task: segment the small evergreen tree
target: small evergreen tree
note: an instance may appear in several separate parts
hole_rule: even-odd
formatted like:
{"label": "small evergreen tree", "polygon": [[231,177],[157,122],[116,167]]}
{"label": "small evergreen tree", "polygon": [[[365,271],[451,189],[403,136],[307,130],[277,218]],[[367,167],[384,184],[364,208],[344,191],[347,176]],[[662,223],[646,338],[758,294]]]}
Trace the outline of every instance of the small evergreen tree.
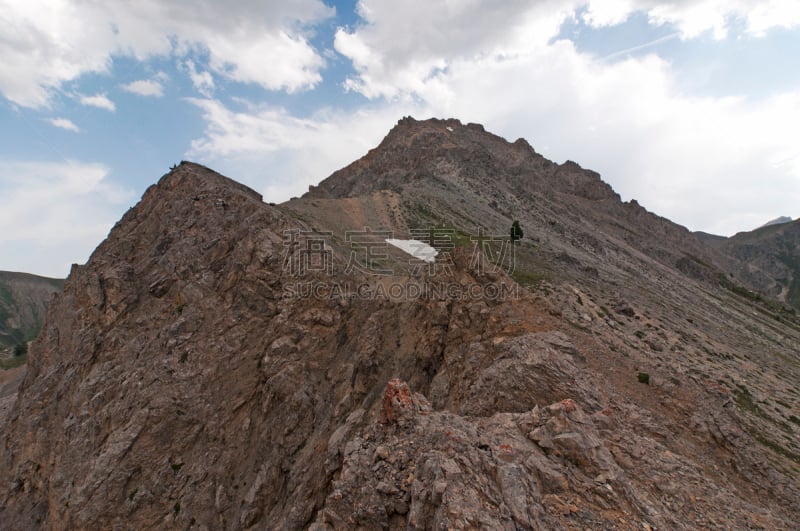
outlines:
{"label": "small evergreen tree", "polygon": [[523,231],[520,226],[518,221],[514,220],[510,230],[510,236],[512,241],[515,242],[523,238]]}
{"label": "small evergreen tree", "polygon": [[23,342],[23,343],[18,344],[14,347],[13,352],[13,356],[15,357],[19,357],[24,355],[27,354],[27,344]]}

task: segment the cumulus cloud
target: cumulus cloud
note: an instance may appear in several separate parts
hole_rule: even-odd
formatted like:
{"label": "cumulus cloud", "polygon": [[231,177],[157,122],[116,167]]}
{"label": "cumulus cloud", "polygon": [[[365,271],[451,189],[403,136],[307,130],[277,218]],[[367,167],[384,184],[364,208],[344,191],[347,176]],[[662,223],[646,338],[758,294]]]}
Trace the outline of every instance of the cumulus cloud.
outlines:
{"label": "cumulus cloud", "polygon": [[95,107],[113,112],[116,110],[116,105],[104,94],[95,94],[97,95],[90,96],[84,95],[80,96],[79,100],[82,105]]}
{"label": "cumulus cloud", "polygon": [[5,227],[0,233],[0,269],[32,272],[49,276],[64,277],[69,271],[70,263],[54,261],[53,257],[80,257],[85,260],[93,248],[99,243],[133,198],[131,193],[112,184],[108,179],[109,168],[101,164],[74,161],[60,162],[32,162],[0,159],[0,194],[4,199],[4,206],[0,211],[0,226]]}
{"label": "cumulus cloud", "polygon": [[435,84],[437,77],[459,59],[482,60],[492,56],[500,58],[512,57],[528,48],[545,46],[550,39],[556,36],[562,23],[574,10],[572,3],[561,0],[547,0],[540,2],[517,0],[502,3],[454,2],[429,3],[423,0],[411,0],[407,2],[375,1],[361,0],[358,5],[358,11],[365,23],[351,30],[340,28],[336,33],[334,45],[337,51],[352,61],[358,75],[348,79],[346,86],[371,98],[384,97],[393,98],[418,91],[427,85]]}
{"label": "cumulus cloud", "polygon": [[151,97],[162,97],[164,94],[164,87],[160,79],[149,79],[145,80],[137,80],[126,84],[120,85],[122,89],[128,92],[142,96]]}
{"label": "cumulus cloud", "polygon": [[70,120],[65,118],[55,118],[48,120],[53,126],[74,132],[80,132],[80,128],[76,124]]}
{"label": "cumulus cloud", "polygon": [[588,25],[596,28],[616,25],[624,22],[635,12],[645,12],[653,25],[672,24],[683,39],[690,39],[710,30],[716,39],[724,38],[732,25],[743,22],[747,33],[753,36],[763,36],[765,32],[776,27],[793,28],[800,26],[800,4],[789,0],[670,0],[545,0],[538,2],[518,0],[499,3],[461,2],[430,3],[425,0],[394,2],[387,0],[360,0],[357,8],[363,22],[354,28],[340,28],[336,34],[334,46],[337,51],[352,61],[357,74],[347,80],[346,86],[370,98],[411,96],[427,86],[437,84],[440,74],[447,71],[459,60],[481,61],[494,58],[510,58],[549,46],[565,20],[579,16]]}
{"label": "cumulus cloud", "polygon": [[196,51],[206,54],[213,73],[235,81],[258,84],[268,89],[294,91],[312,87],[319,82],[323,60],[308,41],[307,30],[314,24],[331,16],[335,11],[320,0],[300,0],[293,2],[250,0],[227,3],[205,0],[198,2],[179,2],[110,0],[106,2],[82,2],[74,0],[0,0],[1,21],[3,37],[0,41],[0,93],[19,105],[36,108],[49,106],[52,97],[65,83],[88,73],[108,72],[114,56],[127,56],[140,60],[172,54],[183,55]]}

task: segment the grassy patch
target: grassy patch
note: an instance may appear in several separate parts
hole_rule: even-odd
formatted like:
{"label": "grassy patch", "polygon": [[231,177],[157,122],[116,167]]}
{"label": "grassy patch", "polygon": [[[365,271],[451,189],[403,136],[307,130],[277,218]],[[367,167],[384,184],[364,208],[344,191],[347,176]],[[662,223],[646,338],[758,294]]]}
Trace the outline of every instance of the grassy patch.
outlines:
{"label": "grassy patch", "polygon": [[735,283],[723,274],[719,274],[718,278],[720,285],[737,295],[753,302],[759,302],[763,301],[762,295]]}
{"label": "grassy patch", "polygon": [[547,276],[541,272],[536,272],[520,270],[515,270],[510,276],[518,283],[523,286],[538,286],[542,281],[547,280]]}
{"label": "grassy patch", "polygon": [[24,365],[27,361],[27,355],[20,356],[12,357],[10,358],[0,359],[0,369],[5,370],[12,369]]}
{"label": "grassy patch", "polygon": [[768,439],[759,433],[754,433],[754,437],[759,443],[775,452],[776,453],[785,457],[799,464],[800,464],[800,455],[796,454],[776,443]]}
{"label": "grassy patch", "polygon": [[750,413],[755,414],[759,416],[764,417],[763,413],[757,405],[748,389],[740,384],[736,384],[739,390],[734,390],[737,404],[741,410]]}
{"label": "grassy patch", "polygon": [[0,302],[1,302],[10,307],[16,307],[10,288],[6,285],[0,282]]}

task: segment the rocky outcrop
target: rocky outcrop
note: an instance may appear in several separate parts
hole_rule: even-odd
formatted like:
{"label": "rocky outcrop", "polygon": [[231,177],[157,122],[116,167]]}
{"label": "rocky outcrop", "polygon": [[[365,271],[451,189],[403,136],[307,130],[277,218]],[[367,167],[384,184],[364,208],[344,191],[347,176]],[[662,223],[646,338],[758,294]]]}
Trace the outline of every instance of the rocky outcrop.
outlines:
{"label": "rocky outcrop", "polygon": [[[369,426],[364,434],[353,438],[340,451],[343,457],[342,469],[312,529],[386,528],[393,529],[485,528],[502,529],[558,527],[563,518],[582,511],[581,520],[599,526],[612,524],[622,513],[624,474],[602,444],[592,421],[570,398],[541,410],[537,407],[525,413],[497,413],[488,417],[466,417],[423,408],[399,422],[379,423]],[[390,381],[387,392],[399,384]],[[583,491],[581,496],[574,496],[576,490]],[[618,485],[619,495],[611,484]]]}

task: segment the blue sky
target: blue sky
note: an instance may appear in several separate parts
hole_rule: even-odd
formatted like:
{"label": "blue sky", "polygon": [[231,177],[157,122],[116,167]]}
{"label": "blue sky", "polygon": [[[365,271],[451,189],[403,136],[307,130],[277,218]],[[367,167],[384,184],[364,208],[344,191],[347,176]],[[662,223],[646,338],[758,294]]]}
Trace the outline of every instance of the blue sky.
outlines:
{"label": "blue sky", "polygon": [[359,2],[244,0],[238,2],[142,0],[89,3],[73,0],[0,0],[0,198],[0,268],[64,277],[72,263],[83,263],[116,220],[174,163],[182,159],[199,161],[260,191],[268,202],[294,197],[376,145],[402,115],[449,117],[480,123],[511,140],[524,136],[543,155],[560,163],[568,158],[599,172],[626,200],[635,198],[648,209],[693,229],[729,235],[782,215],[799,216],[800,193],[800,4],[786,0],[673,0],[574,0],[453,2],[365,0]]}

